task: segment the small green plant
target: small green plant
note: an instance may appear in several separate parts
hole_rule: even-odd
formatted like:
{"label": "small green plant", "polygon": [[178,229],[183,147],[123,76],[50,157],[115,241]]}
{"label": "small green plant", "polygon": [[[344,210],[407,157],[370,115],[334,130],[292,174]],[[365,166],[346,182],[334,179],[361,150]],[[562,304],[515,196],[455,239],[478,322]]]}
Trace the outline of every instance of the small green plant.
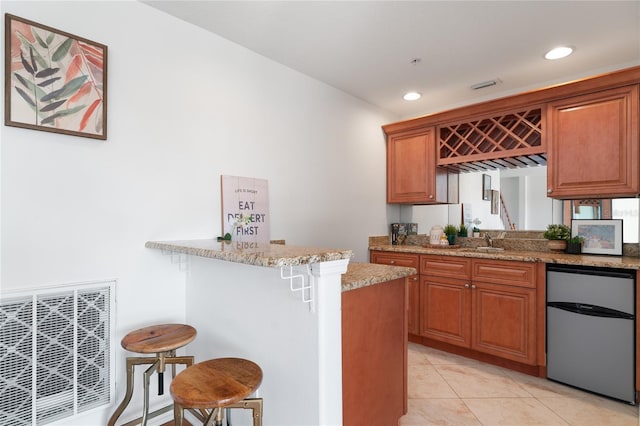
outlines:
{"label": "small green plant", "polygon": [[568,243],[575,244],[582,244],[584,241],[584,237],[577,235],[568,239]]}
{"label": "small green plant", "polygon": [[550,240],[568,240],[571,234],[570,229],[567,225],[559,224],[549,224],[543,234],[543,238]]}
{"label": "small green plant", "polygon": [[479,233],[480,231],[480,229],[478,227],[474,226],[473,228],[473,232],[475,233]]}
{"label": "small green plant", "polygon": [[449,224],[444,227],[444,231],[445,235],[450,236],[456,236],[458,233],[458,228],[455,226],[451,224]]}
{"label": "small green plant", "polygon": [[468,228],[463,224],[461,224],[458,230],[458,236],[461,237],[467,237],[468,235]]}

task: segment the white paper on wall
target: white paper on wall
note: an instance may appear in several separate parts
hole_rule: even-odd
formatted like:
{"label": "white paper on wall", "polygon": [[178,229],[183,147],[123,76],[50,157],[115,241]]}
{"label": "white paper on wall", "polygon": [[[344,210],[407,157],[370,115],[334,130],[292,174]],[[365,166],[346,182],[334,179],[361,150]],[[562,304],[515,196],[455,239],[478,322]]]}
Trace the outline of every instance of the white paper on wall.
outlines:
{"label": "white paper on wall", "polygon": [[268,195],[268,181],[264,179],[221,175],[222,211],[222,221],[223,235],[230,233],[233,241],[270,242],[269,202]]}

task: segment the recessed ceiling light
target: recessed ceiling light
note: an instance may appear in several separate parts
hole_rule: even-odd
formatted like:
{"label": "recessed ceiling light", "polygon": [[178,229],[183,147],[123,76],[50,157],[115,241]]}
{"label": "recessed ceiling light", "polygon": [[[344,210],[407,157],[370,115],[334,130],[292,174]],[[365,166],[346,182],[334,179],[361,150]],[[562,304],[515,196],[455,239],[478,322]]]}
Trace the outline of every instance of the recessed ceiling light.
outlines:
{"label": "recessed ceiling light", "polygon": [[572,53],[574,49],[572,47],[566,46],[561,46],[553,49],[549,51],[545,54],[545,59],[553,60],[558,59],[564,58]]}
{"label": "recessed ceiling light", "polygon": [[420,93],[416,92],[407,92],[403,97],[403,99],[408,101],[412,101],[420,99],[422,95]]}

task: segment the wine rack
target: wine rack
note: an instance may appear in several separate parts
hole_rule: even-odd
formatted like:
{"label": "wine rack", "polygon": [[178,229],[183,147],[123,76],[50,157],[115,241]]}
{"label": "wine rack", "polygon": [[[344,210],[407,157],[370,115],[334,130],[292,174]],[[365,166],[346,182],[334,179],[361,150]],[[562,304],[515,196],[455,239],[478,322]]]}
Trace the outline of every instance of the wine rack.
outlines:
{"label": "wine rack", "polygon": [[438,155],[437,164],[462,171],[472,171],[501,168],[509,168],[533,166],[546,164],[546,156],[542,136],[543,119],[542,107],[539,106],[516,112],[512,111],[462,122],[439,126],[437,134],[438,142]]}

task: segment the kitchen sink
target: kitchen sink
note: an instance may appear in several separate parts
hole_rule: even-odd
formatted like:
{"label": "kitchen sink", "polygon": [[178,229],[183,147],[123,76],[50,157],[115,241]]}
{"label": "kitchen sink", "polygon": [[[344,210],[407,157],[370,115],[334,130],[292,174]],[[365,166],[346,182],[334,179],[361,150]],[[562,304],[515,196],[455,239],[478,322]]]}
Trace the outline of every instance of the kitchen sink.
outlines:
{"label": "kitchen sink", "polygon": [[494,247],[483,246],[479,247],[476,247],[476,251],[485,252],[500,252],[504,251],[504,248]]}

